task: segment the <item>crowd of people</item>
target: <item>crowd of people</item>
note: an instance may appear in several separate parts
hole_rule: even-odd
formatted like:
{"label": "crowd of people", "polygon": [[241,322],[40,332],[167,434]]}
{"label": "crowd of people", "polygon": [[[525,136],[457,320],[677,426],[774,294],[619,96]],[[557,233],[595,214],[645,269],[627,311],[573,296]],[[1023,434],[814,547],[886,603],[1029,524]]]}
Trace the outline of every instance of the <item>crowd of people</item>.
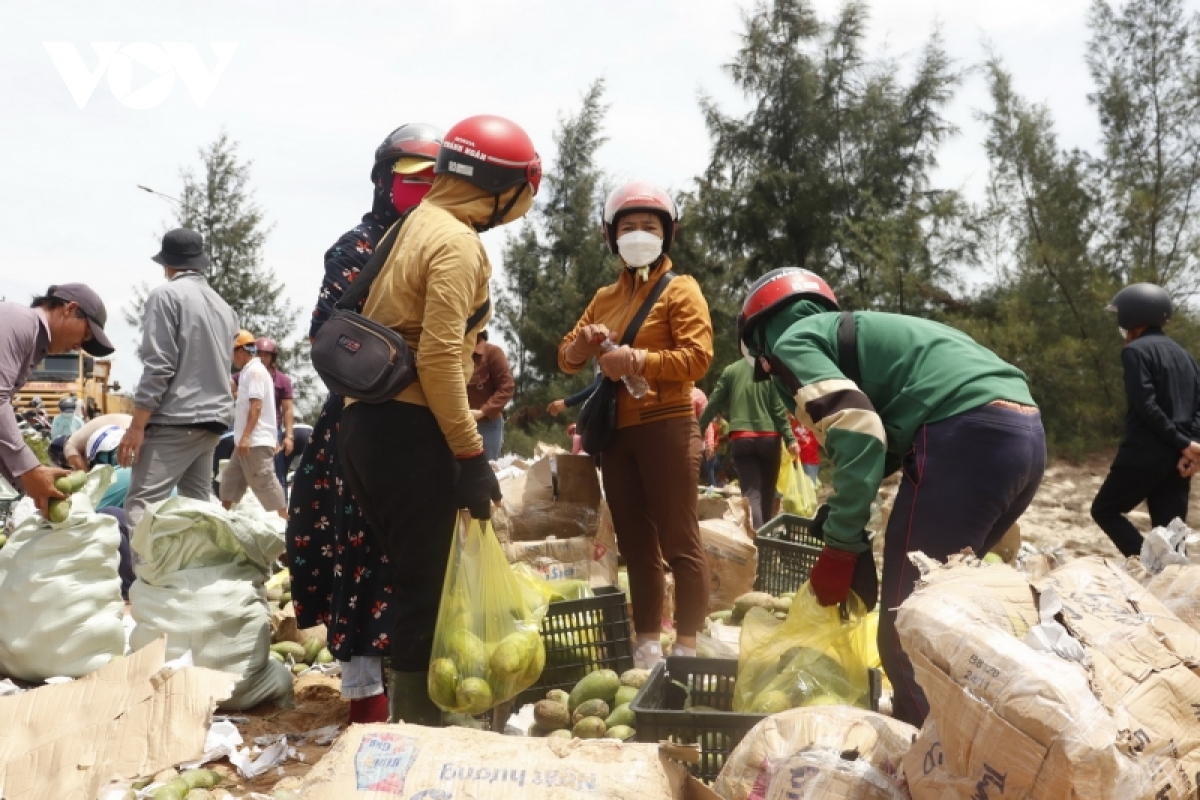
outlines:
{"label": "crowd of people", "polygon": [[[478,234],[524,217],[543,179],[540,157],[523,128],[501,117],[477,115],[443,132],[428,123],[396,128],[373,153],[370,210],[324,254],[324,275],[308,336],[314,342],[331,319],[350,312],[400,336],[413,355],[415,374],[392,396],[377,403],[329,393],[307,443],[297,443],[291,382],[280,369],[277,343],[240,328],[236,315],[204,278],[208,260],[201,235],[183,228],[167,233],[156,256],[167,280],[146,297],[140,352],[143,367],[131,415],[104,415],[64,434],[63,458],[73,469],[111,463],[119,476],[104,503],[126,530],[122,574],[133,580],[127,533],[152,505],[173,495],[211,500],[214,460],[225,461],[217,496],[228,509],[252,489],[262,506],[287,520],[286,538],[296,616],[302,628],[325,623],[354,722],[397,721],[437,725],[441,714],[427,694],[426,678],[444,572],[459,511],[487,520],[502,494],[491,462],[502,453],[504,409],[513,396],[513,378],[503,351],[487,339],[492,267]],[[701,285],[671,260],[680,214],[661,187],[634,181],[612,191],[599,214],[603,240],[619,266],[558,345],[558,368],[595,377],[584,391],[550,404],[551,415],[583,406],[572,449],[596,457],[622,557],[628,565],[637,666],[650,667],[666,655],[692,655],[707,612],[710,578],[697,520],[697,483],[716,485],[735,475],[757,528],[772,518],[782,453],[800,462],[815,482],[823,450],[834,489],[812,526],[825,545],[810,574],[812,590],[823,605],[842,603],[853,590],[871,607],[882,601],[879,645],[898,717],[918,725],[929,709],[895,633],[895,613],[919,577],[906,556],[917,549],[940,559],[969,547],[982,557],[1029,506],[1045,470],[1046,449],[1040,414],[1023,373],[956,329],[889,312],[847,312],[822,277],[794,266],[771,270],[750,287],[736,325],[743,357],[724,367],[708,398],[695,386],[713,367],[713,327]],[[1200,460],[1200,375],[1192,358],[1163,333],[1173,307],[1163,289],[1136,284],[1112,301],[1124,341],[1129,429],[1092,513],[1123,553],[1137,553],[1142,538],[1123,515],[1147,497],[1156,524],[1187,513],[1187,488]],[[24,305],[0,304],[0,404],[6,405],[42,357],[81,348],[96,357],[111,354],[103,301],[83,284],[62,284]],[[0,413],[0,472],[46,512],[60,470],[37,461],[8,412]],[[877,573],[867,523],[882,480],[899,470],[902,483],[884,535],[882,578]],[[666,572],[675,582],[673,652],[661,652]],[[347,310],[356,279],[370,288]]]}

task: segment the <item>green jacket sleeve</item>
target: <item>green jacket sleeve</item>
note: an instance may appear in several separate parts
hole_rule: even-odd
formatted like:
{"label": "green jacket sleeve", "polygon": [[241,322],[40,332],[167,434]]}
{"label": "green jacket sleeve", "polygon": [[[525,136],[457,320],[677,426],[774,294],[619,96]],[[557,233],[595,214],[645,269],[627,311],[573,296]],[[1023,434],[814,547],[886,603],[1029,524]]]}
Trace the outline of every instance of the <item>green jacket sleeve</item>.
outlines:
{"label": "green jacket sleeve", "polygon": [[772,360],[773,384],[793,398],[797,418],[814,432],[833,465],[833,495],[829,498],[830,513],[824,528],[826,543],[836,548],[860,553],[869,546],[860,535],[870,519],[870,508],[883,479],[887,441],[882,422],[868,397],[841,373],[832,356],[832,343],[821,341],[815,332],[790,333],[775,344]]}
{"label": "green jacket sleeve", "polygon": [[699,430],[704,431],[717,413],[722,413],[728,416],[727,409],[729,402],[729,392],[730,374],[727,367],[723,372],[712,392],[709,396],[707,405],[699,420]]}
{"label": "green jacket sleeve", "polygon": [[796,439],[788,419],[788,413],[786,407],[778,394],[772,391],[766,394],[767,405],[772,421],[775,425],[775,429],[782,437],[785,443],[789,448],[796,444]]}

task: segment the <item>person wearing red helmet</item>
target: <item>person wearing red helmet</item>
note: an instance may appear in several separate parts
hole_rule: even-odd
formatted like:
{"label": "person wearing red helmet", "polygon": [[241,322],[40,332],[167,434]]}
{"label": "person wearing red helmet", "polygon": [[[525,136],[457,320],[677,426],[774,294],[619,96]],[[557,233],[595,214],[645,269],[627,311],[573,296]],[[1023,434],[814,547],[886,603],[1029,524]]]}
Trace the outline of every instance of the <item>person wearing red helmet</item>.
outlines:
{"label": "person wearing red helmet", "polygon": [[[665,577],[663,561],[668,563],[676,581],[676,654],[694,655],[696,634],[708,611],[709,574],[698,526],[697,491],[702,446],[692,400],[693,384],[707,373],[713,354],[712,327],[707,304],[694,278],[674,275],[669,254],[678,223],[677,206],[666,192],[651,184],[635,181],[611,192],[601,214],[602,232],[611,253],[619,254],[623,267],[616,282],[598,290],[573,330],[562,339],[558,354],[559,367],[570,374],[582,370],[589,360],[596,357],[602,374],[611,381],[640,375],[650,388],[637,398],[623,384],[617,387],[617,432],[600,455],[604,486],[621,552],[628,564],[636,635],[635,664],[649,668],[662,657],[660,643]],[[641,307],[664,280],[664,286],[630,345],[608,348],[607,340],[620,341]]]}
{"label": "person wearing red helmet", "polygon": [[508,119],[487,115],[467,118],[446,132],[435,163],[433,185],[421,203],[406,217],[384,266],[372,286],[362,314],[402,335],[414,354],[418,379],[390,401],[379,403],[348,402],[341,416],[339,455],[348,486],[383,545],[395,590],[395,616],[390,638],[389,708],[391,720],[437,726],[441,712],[428,696],[426,677],[443,581],[458,510],[466,508],[475,519],[489,519],[492,504],[500,499],[499,485],[487,459],[467,394],[477,336],[491,316],[488,285],[492,268],[478,233],[520,218],[530,209],[541,180],[541,161],[527,133]]}
{"label": "person wearing red helmet", "polygon": [[[383,659],[389,655],[398,604],[389,562],[380,538],[347,487],[338,453],[339,427],[345,398],[330,393],[315,424],[295,474],[286,539],[292,574],[293,600],[298,623],[303,628],[324,624],[328,631],[328,646],[342,668],[341,692],[350,702],[351,723],[385,722],[389,716],[383,678]],[[443,135],[441,129],[425,123],[409,123],[392,130],[375,151],[371,178],[374,189],[373,205],[357,225],[341,236],[325,254],[325,274],[314,311],[309,335],[314,338],[351,282],[356,278],[387,231],[400,215],[419,204],[432,186],[434,165]]]}
{"label": "person wearing red helmet", "polygon": [[738,320],[738,337],[756,363],[756,377],[770,380],[799,421],[814,432],[832,462],[834,494],[818,513],[814,530],[826,543],[812,570],[809,583],[822,606],[845,601],[853,585],[871,608],[878,599],[878,584],[866,526],[883,477],[901,469],[903,478],[885,533],[881,613],[877,646],[894,690],[894,716],[920,726],[929,708],[895,632],[896,608],[912,593],[918,574],[907,555],[918,550],[941,560],[968,547],[981,557],[987,554],[1029,505],[1042,479],[1046,457],[1044,431],[1024,374],[961,332],[928,320],[880,312],[840,313],[836,296],[824,280],[807,270],[792,268],[768,272],[751,287]]}

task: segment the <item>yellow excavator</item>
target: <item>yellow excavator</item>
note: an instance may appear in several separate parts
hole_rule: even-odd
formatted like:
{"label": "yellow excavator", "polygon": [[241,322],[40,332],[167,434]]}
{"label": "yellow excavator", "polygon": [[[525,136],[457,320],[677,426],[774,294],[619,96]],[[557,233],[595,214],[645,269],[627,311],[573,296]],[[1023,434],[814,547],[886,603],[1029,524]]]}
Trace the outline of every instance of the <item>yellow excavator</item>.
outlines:
{"label": "yellow excavator", "polygon": [[19,412],[29,407],[34,396],[41,397],[43,410],[52,418],[58,414],[58,401],[72,394],[88,408],[91,414],[132,413],[133,401],[130,395],[122,394],[119,383],[110,383],[111,361],[107,359],[97,359],[80,352],[58,355],[49,355],[33,369],[26,384],[13,397],[13,406]]}

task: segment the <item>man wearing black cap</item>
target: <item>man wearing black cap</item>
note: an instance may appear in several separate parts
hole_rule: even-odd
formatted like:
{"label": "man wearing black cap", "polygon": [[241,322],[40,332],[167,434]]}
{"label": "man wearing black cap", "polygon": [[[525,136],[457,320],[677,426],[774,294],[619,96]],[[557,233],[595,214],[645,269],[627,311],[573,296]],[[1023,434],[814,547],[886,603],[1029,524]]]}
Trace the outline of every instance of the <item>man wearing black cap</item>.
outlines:
{"label": "man wearing black cap", "polygon": [[210,500],[212,452],[233,416],[233,399],[230,383],[232,348],[239,327],[235,313],[210,286],[201,272],[209,266],[201,234],[183,228],[170,231],[163,238],[161,251],[151,259],[164,266],[168,283],[149,292],[143,310],[143,337],[139,353],[145,369],[134,394],[134,418],[118,449],[119,464],[133,467],[125,507],[131,527],[135,527],[146,505],[167,499],[175,488],[182,497]]}
{"label": "man wearing black cap", "polygon": [[93,356],[106,356],[115,351],[104,331],[107,316],[105,306],[96,293],[86,285],[77,283],[50,286],[45,295],[35,297],[29,308],[13,303],[0,303],[0,475],[33,498],[42,514],[47,515],[48,500],[65,496],[53,487],[53,480],[67,471],[43,466],[21,436],[12,407],[12,397],[25,383],[32,369],[49,354],[69,353],[81,348]]}

